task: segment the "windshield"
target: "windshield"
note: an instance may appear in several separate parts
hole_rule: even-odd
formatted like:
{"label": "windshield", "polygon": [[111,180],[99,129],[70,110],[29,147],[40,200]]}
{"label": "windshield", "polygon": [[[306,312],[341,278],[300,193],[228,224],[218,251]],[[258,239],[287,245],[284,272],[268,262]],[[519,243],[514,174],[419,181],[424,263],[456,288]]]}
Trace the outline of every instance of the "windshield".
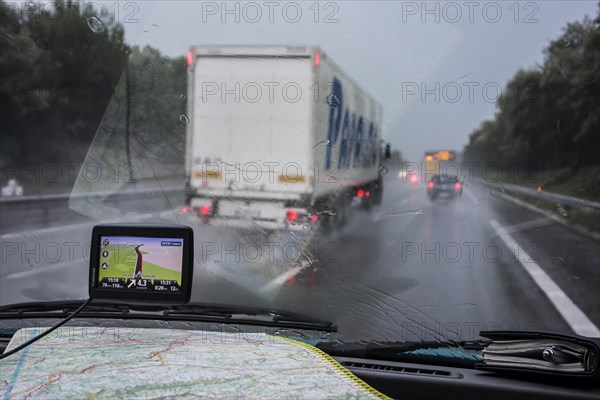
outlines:
{"label": "windshield", "polygon": [[[600,168],[596,149],[600,148],[600,10],[598,1],[440,2],[381,1],[259,2],[154,1],[148,2],[2,2],[1,51],[2,88],[0,233],[1,237],[0,305],[87,298],[91,229],[100,222],[161,222],[188,225],[194,232],[193,302],[285,310],[336,323],[341,341],[366,343],[478,340],[483,330],[546,330],[600,337],[600,243]],[[132,263],[121,270],[153,278]],[[457,185],[428,186],[432,178]]]}

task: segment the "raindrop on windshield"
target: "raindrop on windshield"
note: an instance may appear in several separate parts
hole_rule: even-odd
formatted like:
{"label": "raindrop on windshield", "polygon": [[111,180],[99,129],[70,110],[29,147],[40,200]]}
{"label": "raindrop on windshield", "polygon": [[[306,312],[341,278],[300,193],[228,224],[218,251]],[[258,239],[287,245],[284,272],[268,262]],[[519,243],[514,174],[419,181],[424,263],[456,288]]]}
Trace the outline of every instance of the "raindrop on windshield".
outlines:
{"label": "raindrop on windshield", "polygon": [[505,193],[504,189],[500,186],[495,186],[494,188],[490,189],[490,194],[494,197],[502,197]]}
{"label": "raindrop on windshield", "polygon": [[184,114],[181,114],[179,118],[181,122],[185,124],[189,124],[190,122],[189,118]]}
{"label": "raindrop on windshield", "polygon": [[328,140],[324,140],[322,141],[321,141],[317,143],[312,147],[315,148],[316,148],[321,145],[328,144],[331,142]]}
{"label": "raindrop on windshield", "polygon": [[340,104],[340,102],[337,96],[331,94],[326,97],[325,102],[329,105],[333,107],[338,107]]}
{"label": "raindrop on windshield", "polygon": [[43,50],[47,50],[51,47],[50,46],[49,40],[43,37],[36,37],[34,40],[37,47]]}
{"label": "raindrop on windshield", "polygon": [[388,168],[383,166],[379,168],[379,173],[382,175],[386,175],[388,172]]}
{"label": "raindrop on windshield", "polygon": [[565,261],[563,257],[557,256],[552,259],[552,264],[557,265],[564,263],[564,261]]}
{"label": "raindrop on windshield", "polygon": [[180,96],[180,100],[185,102],[187,99],[186,95],[182,94]]}
{"label": "raindrop on windshield", "polygon": [[88,27],[95,33],[99,33],[103,31],[105,28],[103,23],[99,18],[95,16],[90,16],[87,20]]}
{"label": "raindrop on windshield", "polygon": [[230,189],[233,190],[237,190],[238,188],[238,186],[234,183],[233,182],[230,186]]}
{"label": "raindrop on windshield", "polygon": [[570,43],[571,45],[571,40],[567,38],[562,38],[559,40],[559,44],[565,47],[569,47]]}
{"label": "raindrop on windshield", "polygon": [[557,204],[557,208],[559,213],[564,217],[567,217],[568,215],[567,211],[561,204]]}

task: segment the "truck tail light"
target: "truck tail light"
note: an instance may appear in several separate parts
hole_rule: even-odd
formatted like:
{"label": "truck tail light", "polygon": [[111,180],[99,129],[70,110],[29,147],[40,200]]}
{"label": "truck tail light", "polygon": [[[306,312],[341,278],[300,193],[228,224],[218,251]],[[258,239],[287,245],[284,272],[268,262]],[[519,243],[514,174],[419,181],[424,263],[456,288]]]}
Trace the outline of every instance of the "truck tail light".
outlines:
{"label": "truck tail light", "polygon": [[364,196],[365,192],[362,188],[360,189],[358,189],[357,194],[357,196],[362,198]]}
{"label": "truck tail light", "polygon": [[192,51],[189,51],[187,54],[187,65],[190,66],[192,65],[193,61],[193,56]]}
{"label": "truck tail light", "polygon": [[298,217],[298,212],[296,211],[291,210],[287,212],[286,217],[289,220],[296,220]]}
{"label": "truck tail light", "polygon": [[433,181],[429,181],[427,184],[427,188],[429,189],[433,189],[434,185],[434,182]]}
{"label": "truck tail light", "polygon": [[461,184],[460,182],[456,182],[454,186],[456,190],[460,190],[461,188]]}
{"label": "truck tail light", "polygon": [[212,212],[212,205],[205,205],[200,208],[200,215],[205,216],[207,216],[211,214]]}

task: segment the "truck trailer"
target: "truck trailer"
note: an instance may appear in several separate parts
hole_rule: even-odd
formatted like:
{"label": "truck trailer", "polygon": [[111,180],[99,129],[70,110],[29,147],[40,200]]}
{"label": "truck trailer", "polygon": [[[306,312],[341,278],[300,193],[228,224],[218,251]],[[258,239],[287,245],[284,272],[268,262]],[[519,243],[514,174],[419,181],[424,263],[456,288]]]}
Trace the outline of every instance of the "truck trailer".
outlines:
{"label": "truck trailer", "polygon": [[317,46],[231,46],[193,46],[188,53],[187,68],[186,200],[189,210],[210,223],[250,227],[257,225],[267,229],[300,229],[317,225],[338,226],[344,223],[349,212],[357,208],[369,209],[381,202],[383,186],[381,172],[381,106],[352,80],[340,67]]}

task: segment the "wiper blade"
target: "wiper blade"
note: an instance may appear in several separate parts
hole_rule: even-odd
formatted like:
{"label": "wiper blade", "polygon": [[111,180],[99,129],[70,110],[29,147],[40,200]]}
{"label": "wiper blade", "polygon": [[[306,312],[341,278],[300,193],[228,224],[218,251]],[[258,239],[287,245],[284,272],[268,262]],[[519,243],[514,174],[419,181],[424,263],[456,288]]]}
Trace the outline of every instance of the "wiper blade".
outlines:
{"label": "wiper blade", "polygon": [[213,318],[217,322],[224,320],[228,322],[283,327],[321,330],[334,333],[337,329],[336,325],[331,322],[312,317],[299,313],[269,308],[252,307],[242,306],[229,306],[201,303],[191,303],[193,304],[169,306],[163,313],[166,316],[197,316],[205,318]]}
{"label": "wiper blade", "polygon": [[[96,317],[164,320],[175,321],[192,321],[242,324],[316,330],[334,332],[338,329],[333,323],[297,313],[273,309],[239,306],[229,306],[201,303],[196,303],[181,305],[148,305],[98,302],[94,301],[79,313],[78,317]],[[36,302],[4,306],[0,307],[0,318],[41,317],[65,317],[84,303],[81,299],[72,301]]]}
{"label": "wiper blade", "polygon": [[[0,316],[7,317],[5,316],[26,315],[33,314],[58,312],[63,313],[69,313],[81,306],[86,300],[74,300],[72,301],[35,302],[27,303],[23,303],[5,306],[0,307]],[[131,307],[125,304],[107,303],[92,303],[87,305],[83,312],[83,313],[98,312],[105,312],[128,313]]]}

